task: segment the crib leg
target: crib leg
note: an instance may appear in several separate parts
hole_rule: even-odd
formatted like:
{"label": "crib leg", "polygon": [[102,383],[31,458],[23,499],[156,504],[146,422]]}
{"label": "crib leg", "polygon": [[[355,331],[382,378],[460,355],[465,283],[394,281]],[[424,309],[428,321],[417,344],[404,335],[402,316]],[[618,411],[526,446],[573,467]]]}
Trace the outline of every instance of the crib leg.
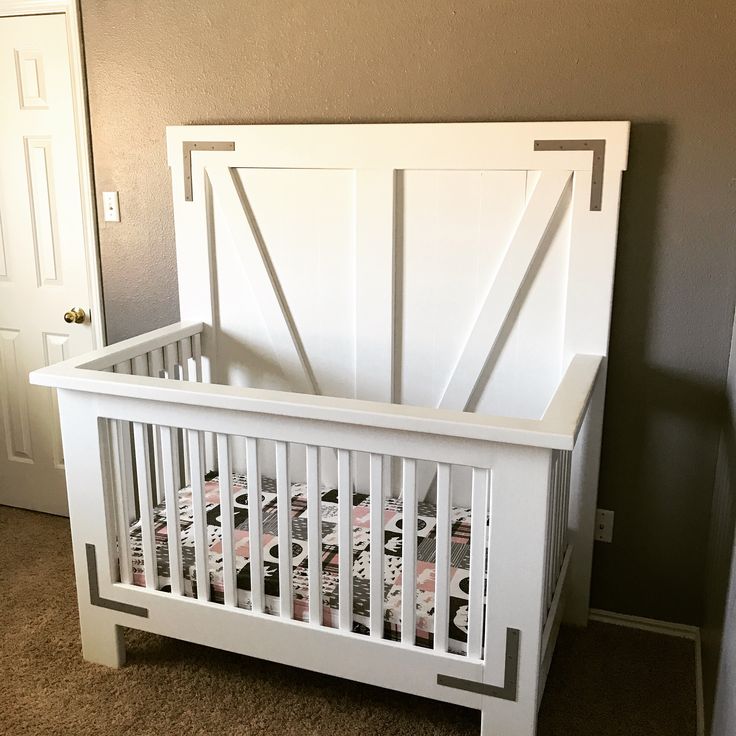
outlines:
{"label": "crib leg", "polygon": [[111,622],[107,616],[94,615],[98,612],[80,612],[80,628],[82,647],[82,652],[84,660],[114,668],[121,668],[125,663],[125,645],[122,627]]}

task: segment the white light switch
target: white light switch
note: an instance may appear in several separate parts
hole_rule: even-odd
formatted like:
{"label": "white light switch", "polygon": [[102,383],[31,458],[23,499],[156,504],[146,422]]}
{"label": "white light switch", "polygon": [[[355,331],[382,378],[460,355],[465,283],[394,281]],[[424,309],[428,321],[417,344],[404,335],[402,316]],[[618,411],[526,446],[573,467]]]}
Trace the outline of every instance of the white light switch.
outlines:
{"label": "white light switch", "polygon": [[117,191],[102,193],[103,209],[103,217],[105,222],[120,222],[120,217],[118,193]]}

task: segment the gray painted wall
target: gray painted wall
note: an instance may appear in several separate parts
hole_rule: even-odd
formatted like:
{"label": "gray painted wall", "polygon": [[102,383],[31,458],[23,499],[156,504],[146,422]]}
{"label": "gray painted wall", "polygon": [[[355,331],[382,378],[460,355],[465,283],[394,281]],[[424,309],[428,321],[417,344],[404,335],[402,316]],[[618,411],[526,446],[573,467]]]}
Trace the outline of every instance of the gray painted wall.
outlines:
{"label": "gray painted wall", "polygon": [[702,643],[705,705],[707,721],[711,726],[708,732],[712,736],[733,736],[736,732],[736,325],[735,321],[727,384],[727,408],[720,439],[712,508],[707,564],[704,623],[701,631]]}
{"label": "gray painted wall", "polygon": [[153,4],[128,0],[82,0],[96,184],[99,190],[120,190],[121,224],[99,224],[108,333],[113,341],[177,319],[176,281],[169,176],[165,161],[164,126],[188,123],[632,119],[630,168],[624,182],[602,469],[600,504],[616,511],[615,541],[597,550],[592,604],[612,610],[690,623],[701,622],[705,547],[720,426],[716,418],[726,374],[734,301],[734,204],[736,197],[736,85],[731,51],[736,29],[736,6],[729,0],[696,3],[566,0],[427,1],[359,0],[162,0]]}

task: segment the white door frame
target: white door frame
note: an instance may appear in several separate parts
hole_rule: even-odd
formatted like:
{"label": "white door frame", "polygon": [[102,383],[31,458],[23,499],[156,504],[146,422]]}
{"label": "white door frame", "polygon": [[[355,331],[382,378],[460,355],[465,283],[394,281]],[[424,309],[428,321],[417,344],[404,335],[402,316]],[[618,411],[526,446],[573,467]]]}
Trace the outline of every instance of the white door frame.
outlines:
{"label": "white door frame", "polygon": [[99,250],[97,233],[95,193],[93,181],[85,68],[83,59],[81,17],[78,0],[0,0],[0,17],[59,13],[65,15],[70,63],[73,108],[77,148],[84,245],[85,253],[93,339],[96,349],[106,344]]}

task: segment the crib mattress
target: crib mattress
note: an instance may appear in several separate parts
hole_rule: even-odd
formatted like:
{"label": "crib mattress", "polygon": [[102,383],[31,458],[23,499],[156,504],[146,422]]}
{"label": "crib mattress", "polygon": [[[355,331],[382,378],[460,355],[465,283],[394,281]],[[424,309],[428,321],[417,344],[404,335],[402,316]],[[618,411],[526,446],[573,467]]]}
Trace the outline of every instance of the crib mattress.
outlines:
{"label": "crib mattress", "polygon": [[[452,511],[449,650],[460,654],[466,653],[470,555],[470,509],[454,507]],[[433,640],[436,507],[430,503],[418,502],[416,581],[416,644],[432,648]],[[402,499],[388,498],[384,503],[384,548],[385,638],[399,641],[401,636],[400,624],[402,555]],[[370,570],[370,543],[369,534],[370,498],[356,491],[353,496],[353,631],[369,634]],[[337,628],[338,624],[338,541],[337,537],[338,495],[335,488],[322,487],[322,596],[324,625]],[[291,490],[294,619],[308,621],[307,517],[307,489],[304,483],[292,483]],[[279,574],[276,487],[274,479],[262,477],[264,583],[266,612],[276,614],[279,610]],[[239,607],[251,608],[247,477],[243,475],[233,475],[235,559]],[[223,602],[223,570],[219,483],[217,478],[205,483],[205,496],[209,553],[208,560],[212,601]],[[185,487],[178,495],[185,596],[196,596],[196,572],[191,488]],[[157,564],[160,590],[169,590],[170,576],[165,503],[154,508]],[[134,585],[145,585],[140,521],[130,527]]]}

